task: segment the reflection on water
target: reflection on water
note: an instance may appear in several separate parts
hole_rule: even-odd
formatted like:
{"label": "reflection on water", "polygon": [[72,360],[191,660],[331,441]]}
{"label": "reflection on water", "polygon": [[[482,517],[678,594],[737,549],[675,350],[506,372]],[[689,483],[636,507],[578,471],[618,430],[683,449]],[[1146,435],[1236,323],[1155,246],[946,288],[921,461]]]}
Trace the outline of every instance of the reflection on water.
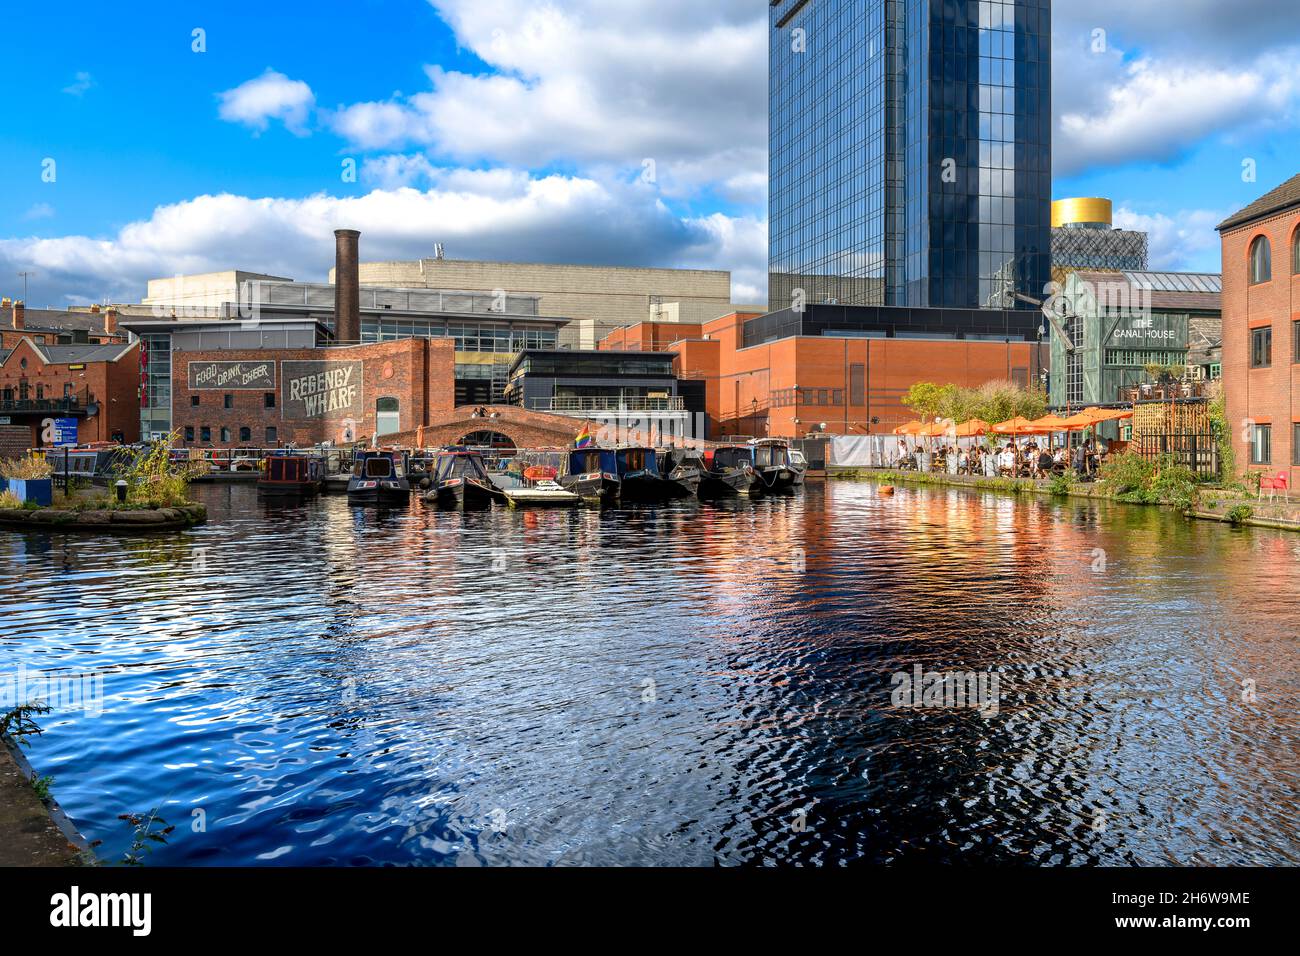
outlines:
{"label": "reflection on water", "polygon": [[[105,856],[119,856],[129,837],[116,815],[158,807],[177,830],[154,864],[607,864],[816,863],[959,860],[1042,864],[1297,863],[1297,595],[1300,538],[1185,521],[1164,511],[925,489],[878,498],[869,484],[831,483],[790,499],[624,511],[437,513],[415,501],[409,511],[378,515],[331,498],[284,510],[259,503],[252,488],[204,487],[213,523],[180,537],[127,539],[5,534],[0,539],[0,670],[104,674],[104,714],[55,711],[30,754],[60,801]],[[892,676],[920,665],[925,671],[1000,672],[998,711],[891,707]]]}

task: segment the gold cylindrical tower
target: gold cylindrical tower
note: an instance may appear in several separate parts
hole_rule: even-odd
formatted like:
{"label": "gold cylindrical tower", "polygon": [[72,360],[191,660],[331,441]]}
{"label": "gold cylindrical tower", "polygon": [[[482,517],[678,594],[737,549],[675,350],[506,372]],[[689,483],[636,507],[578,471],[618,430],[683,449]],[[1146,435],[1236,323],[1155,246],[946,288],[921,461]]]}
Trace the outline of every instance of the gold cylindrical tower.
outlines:
{"label": "gold cylindrical tower", "polygon": [[1074,225],[1095,225],[1109,228],[1112,224],[1112,202],[1108,199],[1095,197],[1069,198],[1053,201],[1052,206],[1052,227],[1057,228]]}

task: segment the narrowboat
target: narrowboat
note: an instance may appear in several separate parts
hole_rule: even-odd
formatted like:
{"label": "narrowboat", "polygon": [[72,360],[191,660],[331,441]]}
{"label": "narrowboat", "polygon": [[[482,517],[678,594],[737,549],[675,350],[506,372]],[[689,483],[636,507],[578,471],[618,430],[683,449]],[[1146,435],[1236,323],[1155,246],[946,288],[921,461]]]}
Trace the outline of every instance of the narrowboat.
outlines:
{"label": "narrowboat", "polygon": [[705,467],[703,456],[697,451],[689,449],[669,449],[658,453],[660,473],[664,476],[669,484],[670,497],[678,498],[692,498],[697,497]]}
{"label": "narrowboat", "polygon": [[619,498],[620,484],[617,457],[617,453],[614,449],[588,448],[572,450],[569,454],[567,473],[559,477],[558,481],[562,488],[587,499],[594,499],[604,502],[614,502]]}
{"label": "narrowboat", "polygon": [[406,456],[402,451],[368,450],[357,452],[352,476],[349,480],[347,490],[349,505],[366,506],[398,506],[409,503],[411,487],[406,475]]}
{"label": "narrowboat", "polygon": [[449,508],[478,508],[489,507],[495,502],[507,503],[506,494],[492,482],[481,455],[477,452],[466,450],[451,450],[438,454],[433,461],[432,484],[430,490],[424,496],[425,500]]}
{"label": "narrowboat", "polygon": [[264,458],[262,475],[256,483],[259,496],[278,498],[304,498],[317,496],[321,489],[323,473],[323,462],[317,456],[278,454]]}
{"label": "narrowboat", "polygon": [[749,445],[723,445],[714,450],[710,459],[705,458],[708,466],[701,476],[699,494],[701,498],[710,499],[735,495],[747,495],[757,491],[759,478],[754,468],[754,448]]}
{"label": "narrowboat", "polygon": [[785,440],[772,438],[750,441],[754,449],[754,468],[759,480],[759,490],[767,494],[778,494],[792,491],[795,486],[796,474],[791,462],[789,444]]}
{"label": "narrowboat", "polygon": [[803,452],[792,447],[789,452],[791,467],[795,474],[793,485],[797,487],[801,486],[805,483],[805,479],[808,468],[808,462],[806,457]]}
{"label": "narrowboat", "polygon": [[658,457],[654,449],[636,446],[626,446],[616,450],[616,463],[619,480],[619,497],[621,502],[650,503],[662,502],[677,496],[676,487],[661,474],[658,464]]}

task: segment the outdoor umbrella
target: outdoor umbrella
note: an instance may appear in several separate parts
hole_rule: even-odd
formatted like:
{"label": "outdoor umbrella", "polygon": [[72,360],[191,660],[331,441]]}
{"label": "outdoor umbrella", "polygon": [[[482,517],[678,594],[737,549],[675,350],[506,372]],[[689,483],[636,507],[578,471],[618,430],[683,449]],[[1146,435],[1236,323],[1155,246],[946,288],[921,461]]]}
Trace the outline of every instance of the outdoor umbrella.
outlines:
{"label": "outdoor umbrella", "polygon": [[991,426],[987,422],[977,419],[972,419],[957,426],[955,432],[957,438],[967,438],[983,436],[991,430]]}

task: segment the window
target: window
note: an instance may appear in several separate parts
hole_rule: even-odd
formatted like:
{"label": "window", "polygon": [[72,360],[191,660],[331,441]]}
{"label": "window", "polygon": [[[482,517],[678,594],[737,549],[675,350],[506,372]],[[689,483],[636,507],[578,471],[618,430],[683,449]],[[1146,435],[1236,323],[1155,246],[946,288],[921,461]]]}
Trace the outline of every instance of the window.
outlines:
{"label": "window", "polygon": [[1293,424],[1292,449],[1292,464],[1300,467],[1300,423]]}
{"label": "window", "polygon": [[200,429],[200,440],[203,442],[211,442],[211,426],[202,426]]}
{"label": "window", "polygon": [[1255,424],[1252,429],[1250,454],[1252,465],[1271,465],[1271,425]]}
{"label": "window", "polygon": [[39,401],[44,399],[44,388],[43,384],[37,384],[36,389],[36,399]]}
{"label": "window", "polygon": [[1250,246],[1249,267],[1249,279],[1251,285],[1271,281],[1271,247],[1268,239],[1264,236],[1257,236]]}
{"label": "window", "polygon": [[63,394],[64,398],[68,398],[72,397],[73,393],[73,387],[72,383],[65,383],[63,387]]}
{"label": "window", "polygon": [[266,428],[265,435],[265,440],[268,446],[276,445],[278,442],[278,436],[276,427],[271,426]]}
{"label": "window", "polygon": [[1296,275],[1300,275],[1300,229],[1297,229],[1292,240],[1292,273]]}
{"label": "window", "polygon": [[1293,321],[1293,357],[1292,361],[1295,363],[1300,363],[1300,321]]}
{"label": "window", "polygon": [[247,427],[240,427],[239,432],[239,441],[242,443],[247,443],[251,441],[251,428]]}
{"label": "window", "polygon": [[187,442],[194,442],[195,430],[193,426],[186,426],[184,430],[184,440]]}
{"label": "window", "polygon": [[230,431],[228,427],[222,427],[220,430],[220,441],[224,444],[230,443]]}
{"label": "window", "polygon": [[276,394],[273,392],[266,392],[264,395],[264,408],[271,409],[276,408]]}
{"label": "window", "polygon": [[191,407],[200,407],[200,397],[197,393],[190,396],[190,403]]}
{"label": "window", "polygon": [[223,395],[223,407],[226,409],[234,409],[234,395],[228,393]]}
{"label": "window", "polygon": [[1272,327],[1264,327],[1251,330],[1251,368],[1266,368],[1271,366]]}

